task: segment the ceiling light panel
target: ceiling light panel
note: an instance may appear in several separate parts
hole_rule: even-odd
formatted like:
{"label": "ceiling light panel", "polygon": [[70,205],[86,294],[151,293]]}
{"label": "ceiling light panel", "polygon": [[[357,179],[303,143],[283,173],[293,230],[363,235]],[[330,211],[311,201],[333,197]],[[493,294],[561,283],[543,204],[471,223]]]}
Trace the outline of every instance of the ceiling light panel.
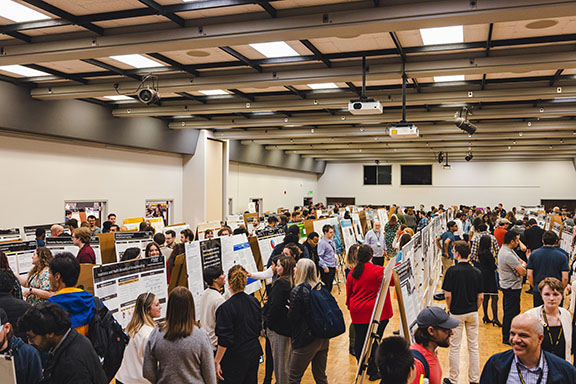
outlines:
{"label": "ceiling light panel", "polygon": [[164,66],[164,65],[156,61],[150,59],[144,56],[137,54],[128,54],[130,55],[125,55],[109,56],[113,59],[119,61],[135,68],[147,68],[160,67]]}
{"label": "ceiling light panel", "polygon": [[301,56],[283,40],[278,42],[260,43],[250,44],[250,46],[259,52],[263,55],[268,58],[290,57],[293,56]]}
{"label": "ceiling light panel", "polygon": [[420,32],[422,39],[424,45],[432,45],[443,44],[460,43],[464,42],[463,31],[463,26],[451,26],[447,27],[430,28],[420,29]]}
{"label": "ceiling light panel", "polygon": [[465,81],[465,75],[453,75],[449,76],[435,76],[434,79],[435,82],[450,82],[461,81]]}
{"label": "ceiling light panel", "polygon": [[205,95],[210,96],[224,95],[228,95],[228,93],[226,91],[218,89],[214,90],[207,90],[197,91]]}
{"label": "ceiling light panel", "polygon": [[0,70],[8,72],[22,76],[27,77],[49,76],[49,74],[38,70],[19,65],[9,65],[5,66],[0,66]]}
{"label": "ceiling light panel", "polygon": [[2,0],[0,10],[0,16],[8,19],[18,23],[23,22],[35,21],[40,20],[50,19],[51,17],[37,11],[21,4],[15,2],[11,0]]}
{"label": "ceiling light panel", "polygon": [[306,84],[312,89],[333,89],[340,88],[334,83],[318,83],[314,84]]}
{"label": "ceiling light panel", "polygon": [[104,98],[110,100],[115,101],[134,100],[133,98],[125,95],[113,95],[109,96],[104,96]]}

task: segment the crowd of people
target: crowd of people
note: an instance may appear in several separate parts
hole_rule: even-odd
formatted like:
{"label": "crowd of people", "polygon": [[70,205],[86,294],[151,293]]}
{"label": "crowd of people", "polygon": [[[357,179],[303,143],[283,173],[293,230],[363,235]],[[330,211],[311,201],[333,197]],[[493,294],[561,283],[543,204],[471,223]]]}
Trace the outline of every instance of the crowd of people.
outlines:
{"label": "crowd of people", "polygon": [[[365,216],[372,220],[363,243],[351,246],[342,265],[334,242],[335,228],[324,224],[321,235],[312,231],[301,243],[299,226],[291,225],[326,211],[321,205],[270,218],[265,225],[256,219],[250,233],[284,233],[284,241],[275,247],[263,271],[250,274],[239,264],[226,271],[214,265],[203,272],[205,288],[197,304],[187,287],[178,286],[170,291],[163,321],[158,322],[162,312],[159,298],[151,292],[142,292],[135,301],[132,317],[124,332],[130,337],[112,375],[103,366],[103,357],[95,343],[93,329],[99,320],[99,299],[77,286],[81,263],[95,264],[96,258],[90,243],[92,235],[103,232],[91,218],[80,228],[69,218],[72,242],[79,248],[77,256],[65,251],[54,255],[45,246],[45,233],[37,232],[37,248],[32,259],[33,267],[27,275],[15,276],[5,254],[0,252],[0,353],[12,354],[18,383],[109,383],[114,377],[117,383],[256,383],[262,357],[266,356],[264,383],[299,383],[310,365],[315,383],[328,383],[327,368],[330,339],[318,329],[318,297],[328,298],[342,266],[345,270],[346,305],[351,321],[349,330],[350,352],[372,380],[380,380],[382,384],[401,383],[457,384],[460,379],[460,350],[465,333],[468,359],[467,383],[576,383],[576,369],[573,365],[575,293],[571,295],[569,309],[564,309],[564,297],[576,287],[570,284],[570,255],[560,247],[557,232],[542,229],[535,219],[505,211],[501,205],[494,208],[461,207],[446,224],[447,230],[435,239],[442,261],[442,295],[437,296],[446,304],[427,307],[417,315],[413,345],[396,336],[381,338],[393,314],[391,296],[382,283],[386,262],[402,262],[402,250],[415,233],[426,227],[434,216],[446,211],[442,205],[428,210],[392,206],[384,226],[367,206]],[[195,234],[187,228],[178,235],[172,230],[156,234],[144,251],[131,247],[122,254],[122,261],[146,257],[166,256],[169,281],[177,257],[184,254],[183,243],[195,240]],[[483,312],[482,323],[501,328],[502,342],[512,349],[493,356],[481,368],[479,339],[480,307]],[[267,280],[265,304],[244,292],[248,279]],[[572,215],[555,208],[549,221],[572,227]],[[449,366],[445,375],[437,355],[438,348],[449,348]],[[521,314],[521,298],[526,282],[533,308]],[[380,292],[386,294],[379,319],[371,319]],[[216,236],[248,232],[244,227],[235,229],[222,225]],[[65,236],[63,226],[52,226],[50,236]],[[335,207],[329,215],[345,218],[350,213]],[[112,231],[117,215],[111,215],[104,231]],[[373,341],[369,350],[363,350],[367,334]],[[500,295],[502,291],[502,322],[498,319]],[[214,238],[214,230],[205,230],[204,239]],[[144,222],[141,230],[155,231]],[[263,351],[260,339],[263,334],[266,343]]]}

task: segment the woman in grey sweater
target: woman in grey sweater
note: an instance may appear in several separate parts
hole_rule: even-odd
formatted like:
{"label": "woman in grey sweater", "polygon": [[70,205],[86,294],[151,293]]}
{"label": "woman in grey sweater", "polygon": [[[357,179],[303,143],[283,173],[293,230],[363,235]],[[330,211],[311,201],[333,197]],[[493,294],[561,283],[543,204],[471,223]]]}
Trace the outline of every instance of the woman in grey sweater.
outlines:
{"label": "woman in grey sweater", "polygon": [[198,327],[195,321],[195,308],[192,294],[186,287],[176,287],[169,296],[165,323],[152,331],[145,352],[143,366],[143,376],[152,383],[160,383],[216,384],[216,376],[213,351],[208,335]]}

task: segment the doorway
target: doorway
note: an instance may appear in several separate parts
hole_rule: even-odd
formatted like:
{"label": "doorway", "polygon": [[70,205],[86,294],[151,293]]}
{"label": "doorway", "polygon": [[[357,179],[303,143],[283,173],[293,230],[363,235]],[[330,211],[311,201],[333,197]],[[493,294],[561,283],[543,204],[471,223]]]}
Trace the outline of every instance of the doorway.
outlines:
{"label": "doorway", "polygon": [[64,216],[66,216],[66,211],[70,211],[72,214],[71,218],[75,218],[79,224],[83,222],[87,221],[87,217],[92,215],[96,217],[96,226],[101,227],[102,223],[106,221],[107,209],[107,200],[95,201],[71,201],[65,201],[65,212]]}
{"label": "doorway", "polygon": [[253,212],[257,213],[260,215],[262,214],[262,210],[263,204],[262,205],[263,199],[261,198],[250,198],[249,211],[250,211],[253,205]]}

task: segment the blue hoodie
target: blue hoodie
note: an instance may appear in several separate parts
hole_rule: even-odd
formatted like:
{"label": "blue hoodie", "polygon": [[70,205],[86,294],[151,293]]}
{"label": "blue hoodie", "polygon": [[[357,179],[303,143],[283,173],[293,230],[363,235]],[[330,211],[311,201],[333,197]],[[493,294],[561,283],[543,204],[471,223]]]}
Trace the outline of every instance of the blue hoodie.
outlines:
{"label": "blue hoodie", "polygon": [[72,288],[65,288],[59,291],[47,301],[58,304],[61,307],[70,315],[71,325],[73,328],[89,325],[95,312],[94,297],[92,294],[86,291],[71,287]]}

